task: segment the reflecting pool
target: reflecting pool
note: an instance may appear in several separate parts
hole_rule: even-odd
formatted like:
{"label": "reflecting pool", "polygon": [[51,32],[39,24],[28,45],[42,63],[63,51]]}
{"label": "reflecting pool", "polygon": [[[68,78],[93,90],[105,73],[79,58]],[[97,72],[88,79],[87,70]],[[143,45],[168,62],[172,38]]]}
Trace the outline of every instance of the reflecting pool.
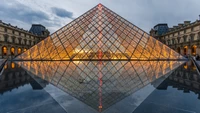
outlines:
{"label": "reflecting pool", "polygon": [[52,61],[32,61],[34,62],[22,61],[24,62],[9,63],[4,66],[4,71],[2,75],[0,75],[0,113],[10,112],[11,113],[22,113],[20,112],[31,113],[33,112],[42,113],[46,112],[51,113],[57,112],[62,113],[96,113],[100,112],[107,113],[176,113],[184,113],[199,112],[200,110],[197,106],[200,105],[199,92],[200,77],[197,72],[195,67],[190,61],[186,63],[183,61]]}

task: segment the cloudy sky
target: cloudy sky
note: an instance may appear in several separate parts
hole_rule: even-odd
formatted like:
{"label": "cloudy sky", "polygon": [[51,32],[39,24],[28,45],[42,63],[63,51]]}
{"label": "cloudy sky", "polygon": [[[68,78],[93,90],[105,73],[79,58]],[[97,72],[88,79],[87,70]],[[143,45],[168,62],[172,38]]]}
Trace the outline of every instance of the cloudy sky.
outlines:
{"label": "cloudy sky", "polygon": [[199,4],[200,6],[200,0],[1,0],[0,5],[0,18],[3,22],[10,23],[15,26],[29,30],[32,24],[41,24],[47,27],[52,33],[61,27],[65,25],[74,19],[78,17],[99,3],[101,3],[110,9],[123,17],[147,32],[155,25],[159,23],[168,23],[169,27],[171,27],[186,20],[194,21],[199,19],[200,9]]}

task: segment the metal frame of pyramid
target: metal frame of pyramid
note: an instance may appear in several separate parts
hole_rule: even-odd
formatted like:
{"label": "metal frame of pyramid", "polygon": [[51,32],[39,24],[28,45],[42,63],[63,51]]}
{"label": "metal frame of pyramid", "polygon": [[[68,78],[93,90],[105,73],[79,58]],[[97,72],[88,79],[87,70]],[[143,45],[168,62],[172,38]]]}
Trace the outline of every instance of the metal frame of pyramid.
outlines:
{"label": "metal frame of pyramid", "polygon": [[[174,71],[171,71],[177,68],[185,62],[181,61],[99,61],[41,61],[27,61],[23,62],[17,62],[17,64],[27,70],[29,73],[41,78],[45,80],[76,98],[86,104],[97,110],[99,109],[99,106],[104,106],[100,108],[103,111],[119,101],[156,80],[162,77],[166,77]],[[100,79],[100,75],[106,75],[101,77]],[[102,80],[101,82],[98,80]]]}
{"label": "metal frame of pyramid", "polygon": [[72,61],[79,60],[140,60],[181,60],[186,59],[176,52],[160,42],[147,34],[147,33],[115,13],[101,4],[99,4],[87,12],[68,24],[52,34],[52,35],[43,40],[25,52],[15,58],[14,60],[68,60]]}

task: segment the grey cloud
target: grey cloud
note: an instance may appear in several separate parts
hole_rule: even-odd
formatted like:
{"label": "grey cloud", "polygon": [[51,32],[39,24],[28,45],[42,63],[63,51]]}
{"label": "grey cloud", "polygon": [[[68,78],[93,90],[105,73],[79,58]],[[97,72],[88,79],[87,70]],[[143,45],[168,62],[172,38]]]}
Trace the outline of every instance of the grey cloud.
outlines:
{"label": "grey cloud", "polygon": [[106,8],[107,7],[111,9],[120,15],[139,27],[147,32],[149,32],[151,28],[155,25],[159,23],[168,23],[169,27],[171,27],[186,20],[194,21],[199,18],[198,17],[200,8],[199,6],[200,2],[199,0],[172,0],[174,1],[168,0],[126,0],[126,2],[123,1],[125,0],[118,0],[114,3],[113,4],[113,0],[109,1],[105,1]]}
{"label": "grey cloud", "polygon": [[133,11],[131,12],[132,14],[131,16],[127,15],[128,18],[130,18],[130,20],[146,31],[149,32],[150,28],[159,23],[168,23],[169,27],[173,27],[171,26],[176,25],[179,23],[181,23],[186,20],[194,21],[198,18],[199,12],[200,9],[198,4],[200,3],[198,0],[189,1],[185,0],[173,0],[173,2],[169,0],[161,1],[163,0],[137,0],[132,2]]}
{"label": "grey cloud", "polygon": [[61,17],[67,17],[73,19],[73,13],[61,8],[53,7],[51,9],[53,12],[54,13],[58,16]]}
{"label": "grey cloud", "polygon": [[5,3],[1,5],[0,4],[1,9],[0,16],[5,19],[13,19],[22,21],[26,23],[29,23],[30,24],[34,22],[48,20],[48,15],[41,11],[37,11],[33,10],[30,8],[24,5],[17,2],[12,4],[15,4],[13,5],[9,5],[6,3]]}
{"label": "grey cloud", "polygon": [[20,3],[16,1],[10,1],[9,3],[5,1],[1,1],[3,2],[0,5],[1,9],[0,12],[0,20],[3,20],[4,22],[8,22],[15,26],[16,25],[21,28],[25,28],[25,29],[29,30],[31,26],[31,24],[41,24],[47,27],[47,29],[49,29],[51,33],[56,30],[51,27],[54,26],[56,28],[61,26],[61,20],[59,18],[55,17],[53,19],[49,17],[49,15],[42,11],[38,10],[33,10],[32,8]]}

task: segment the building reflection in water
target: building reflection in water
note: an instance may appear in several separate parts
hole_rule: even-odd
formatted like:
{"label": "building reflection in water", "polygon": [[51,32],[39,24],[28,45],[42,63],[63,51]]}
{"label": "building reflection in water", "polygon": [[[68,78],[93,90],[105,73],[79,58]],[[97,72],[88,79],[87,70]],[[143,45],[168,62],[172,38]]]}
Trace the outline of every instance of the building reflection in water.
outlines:
{"label": "building reflection in water", "polygon": [[27,70],[31,73],[47,81],[66,92],[81,101],[95,109],[99,111],[102,111],[106,109],[110,106],[121,100],[150,83],[159,78],[172,72],[172,70],[180,66],[185,61],[31,61],[25,61],[21,62],[15,62],[22,67]]}
{"label": "building reflection in water", "polygon": [[196,69],[196,68],[192,62],[188,62],[178,68],[166,79],[161,83],[157,89],[162,90],[167,90],[168,87],[171,86],[174,88],[177,88],[179,90],[183,90],[184,93],[189,93],[190,91],[196,93],[194,94],[198,94],[198,99],[200,99],[200,77],[197,72]]}
{"label": "building reflection in water", "polygon": [[4,70],[2,74],[1,76],[0,74],[0,94],[3,94],[8,91],[12,91],[13,89],[18,88],[27,84],[30,84],[34,90],[39,90],[44,88],[42,87],[45,87],[48,82],[42,82],[43,84],[42,86],[35,81],[26,71],[27,70],[25,70],[18,65],[13,62],[9,62],[4,65]]}

